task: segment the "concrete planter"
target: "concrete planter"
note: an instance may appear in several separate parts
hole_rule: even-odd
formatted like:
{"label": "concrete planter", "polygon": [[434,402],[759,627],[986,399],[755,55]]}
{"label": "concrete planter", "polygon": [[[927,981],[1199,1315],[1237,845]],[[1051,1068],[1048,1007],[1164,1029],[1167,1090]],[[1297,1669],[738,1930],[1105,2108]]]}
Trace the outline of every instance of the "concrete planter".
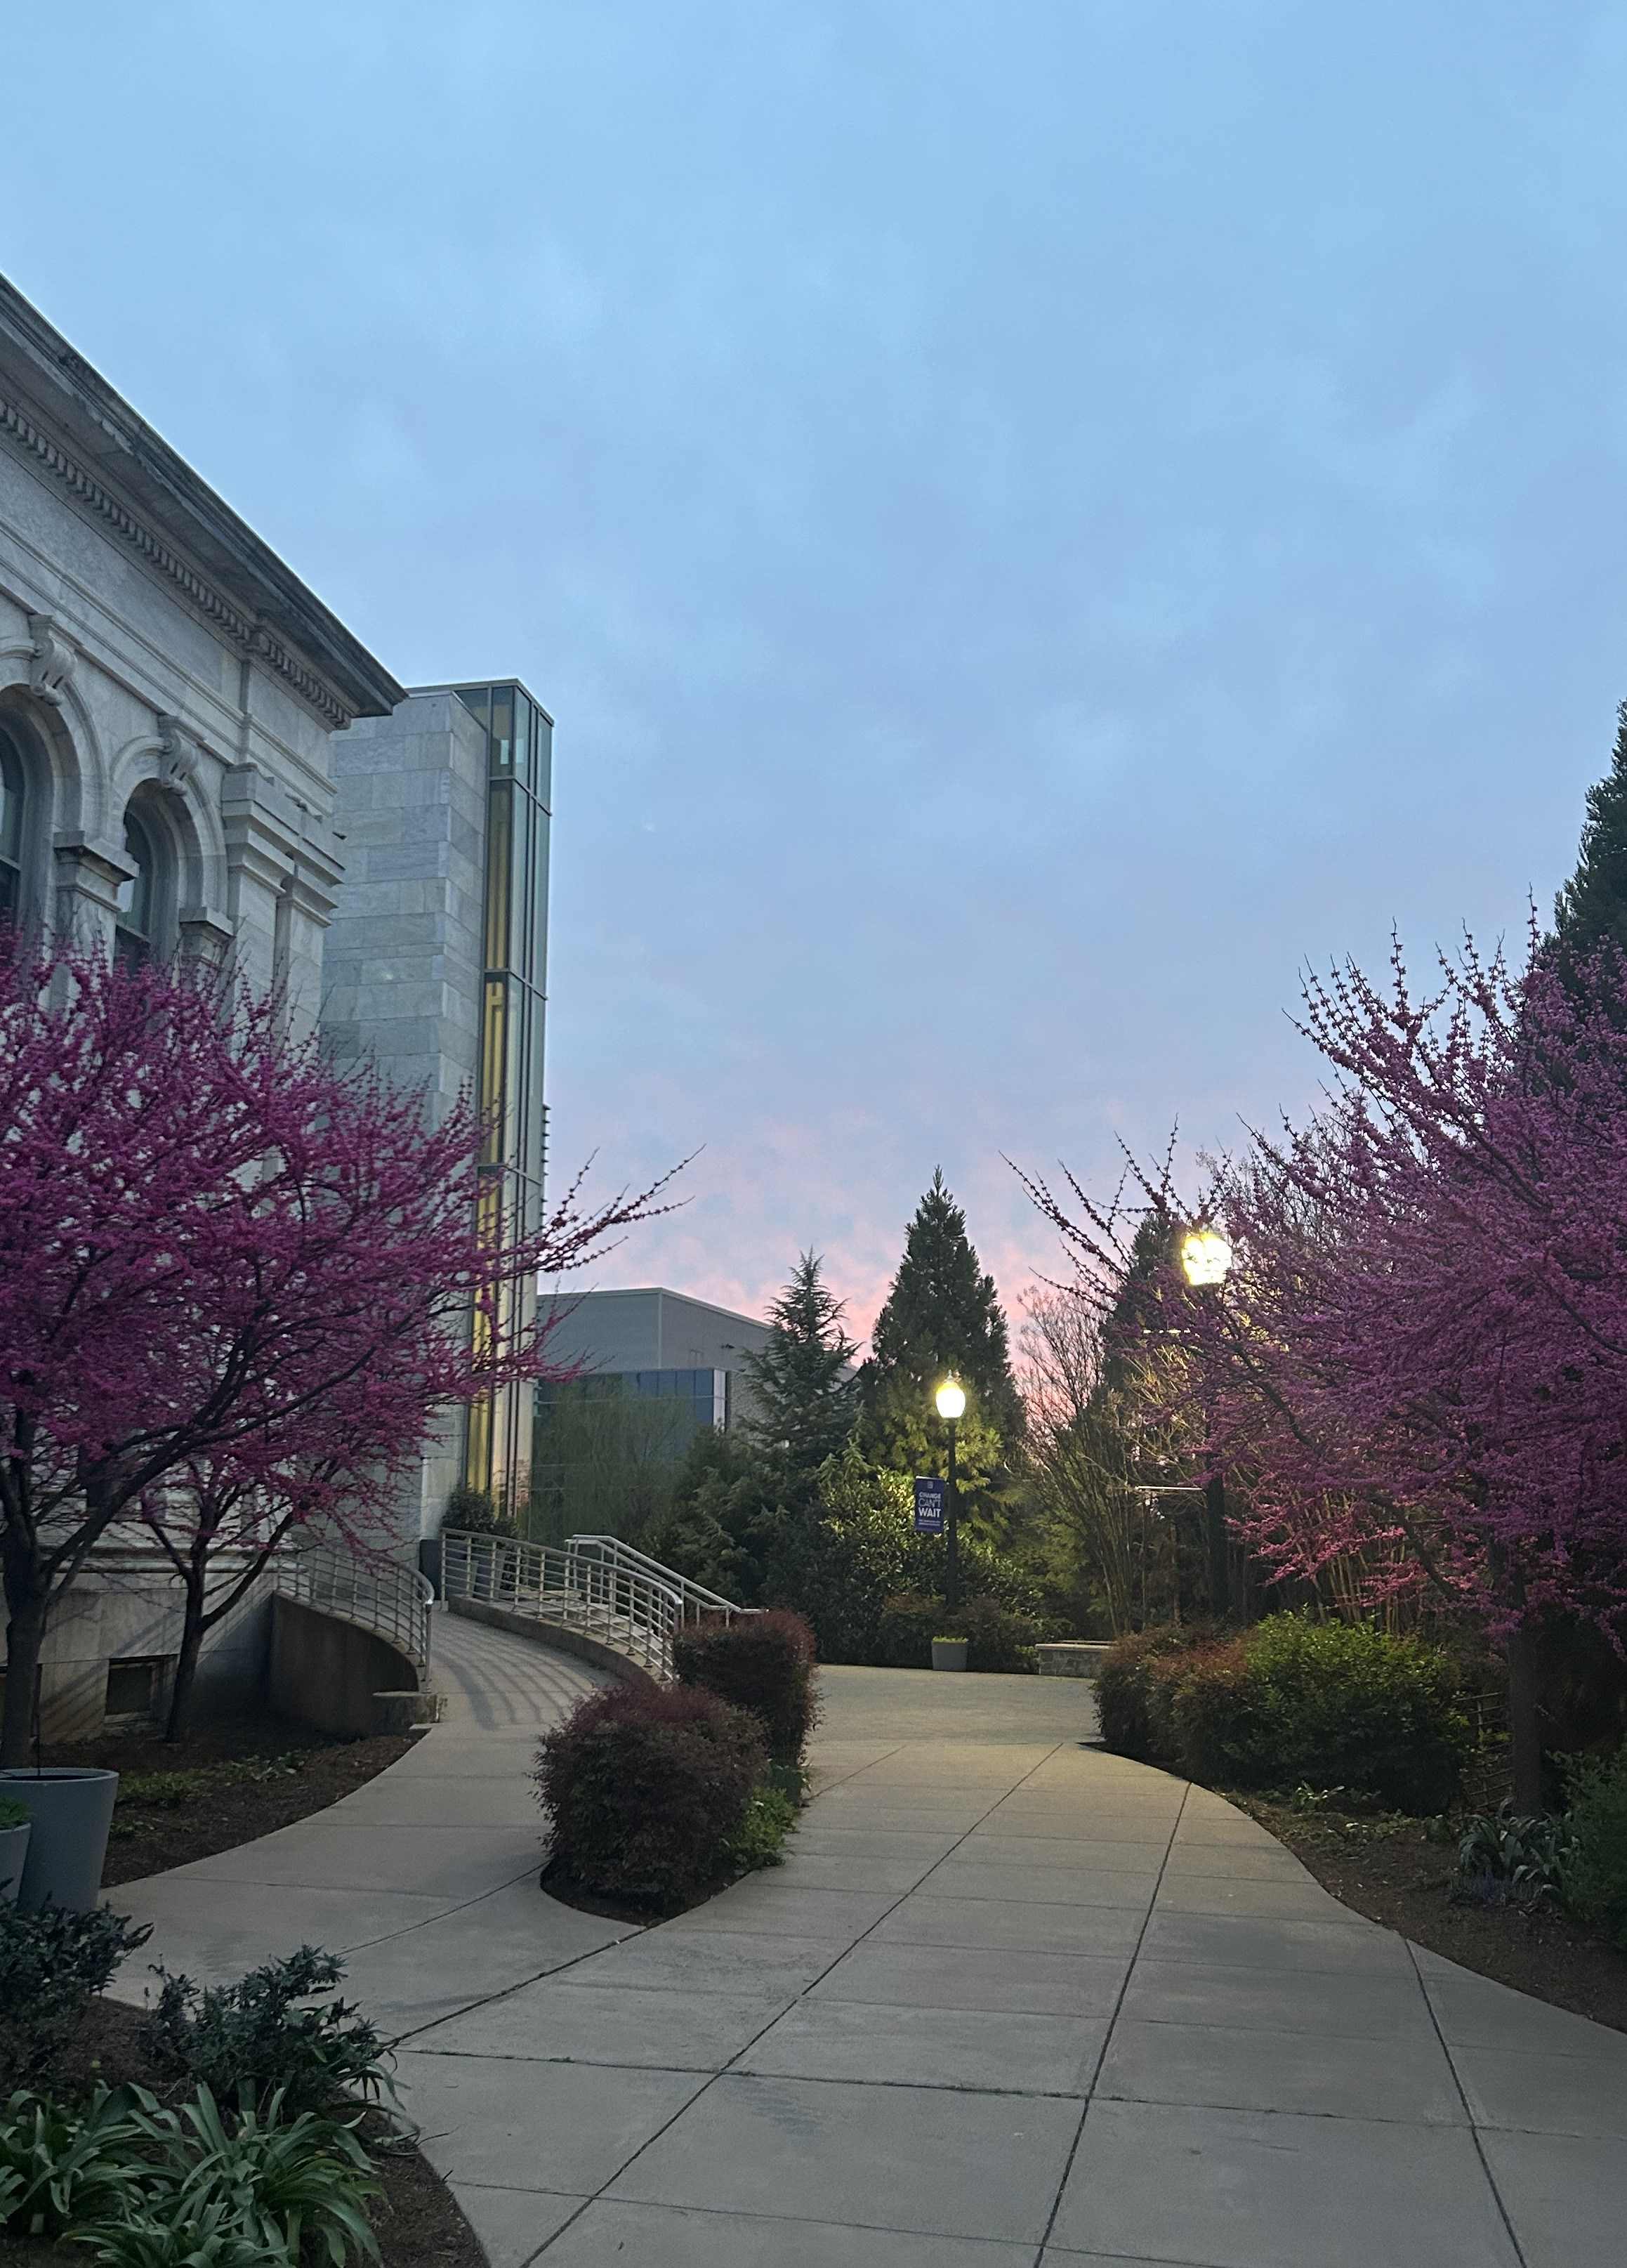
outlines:
{"label": "concrete planter", "polygon": [[963,1671],[967,1668],[968,1644],[968,1639],[934,1637],[931,1641],[931,1665],[934,1670],[950,1670]]}
{"label": "concrete planter", "polygon": [[1041,1675],[1056,1675],[1094,1680],[1109,1649],[1108,1641],[1075,1641],[1044,1642],[1035,1647],[1037,1670]]}
{"label": "concrete planter", "polygon": [[31,1822],[14,1826],[0,1826],[0,1904],[15,1903],[25,1865],[31,1832]]}
{"label": "concrete planter", "polygon": [[40,1771],[21,1767],[0,1771],[0,1792],[24,1803],[33,1816],[17,1903],[24,1911],[37,1911],[48,1901],[63,1908],[90,1911],[99,1901],[107,1838],[118,1784],[118,1773],[105,1770],[48,1767]]}

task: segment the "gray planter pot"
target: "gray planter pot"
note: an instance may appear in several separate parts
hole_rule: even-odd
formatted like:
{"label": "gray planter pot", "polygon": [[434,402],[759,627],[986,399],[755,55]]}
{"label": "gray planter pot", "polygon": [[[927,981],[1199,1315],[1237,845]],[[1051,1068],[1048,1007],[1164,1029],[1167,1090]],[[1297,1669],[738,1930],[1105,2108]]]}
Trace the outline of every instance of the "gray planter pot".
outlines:
{"label": "gray planter pot", "polygon": [[0,1904],[15,1903],[23,1873],[31,1831],[31,1822],[11,1827],[0,1827]]}
{"label": "gray planter pot", "polygon": [[47,1766],[41,1772],[20,1767],[0,1771],[0,1791],[26,1804],[32,1815],[32,1828],[17,1902],[25,1912],[38,1910],[48,1901],[64,1909],[92,1911],[99,1900],[107,1838],[118,1784],[118,1774],[111,1771]]}
{"label": "gray planter pot", "polygon": [[968,1659],[968,1641],[963,1638],[935,1638],[931,1641],[931,1665],[934,1670],[966,1670]]}

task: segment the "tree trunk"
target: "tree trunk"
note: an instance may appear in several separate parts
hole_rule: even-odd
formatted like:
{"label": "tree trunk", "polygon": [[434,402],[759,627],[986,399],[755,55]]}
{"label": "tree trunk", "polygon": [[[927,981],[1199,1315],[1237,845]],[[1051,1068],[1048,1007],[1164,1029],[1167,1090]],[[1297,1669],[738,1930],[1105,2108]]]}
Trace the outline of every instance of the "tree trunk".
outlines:
{"label": "tree trunk", "polygon": [[1545,1809],[1537,1685],[1535,1635],[1528,1626],[1521,1625],[1509,1638],[1505,1647],[1513,1800],[1518,1813],[1537,1815]]}
{"label": "tree trunk", "polygon": [[186,1730],[191,1698],[204,1630],[202,1587],[187,1581],[183,1624],[172,1686],[165,1736],[166,1742],[177,1742]]}
{"label": "tree trunk", "polygon": [[33,1601],[11,1611],[7,1628],[7,1650],[4,1718],[0,1721],[0,1767],[26,1766],[32,1759],[39,1670],[46,1629],[45,1602]]}

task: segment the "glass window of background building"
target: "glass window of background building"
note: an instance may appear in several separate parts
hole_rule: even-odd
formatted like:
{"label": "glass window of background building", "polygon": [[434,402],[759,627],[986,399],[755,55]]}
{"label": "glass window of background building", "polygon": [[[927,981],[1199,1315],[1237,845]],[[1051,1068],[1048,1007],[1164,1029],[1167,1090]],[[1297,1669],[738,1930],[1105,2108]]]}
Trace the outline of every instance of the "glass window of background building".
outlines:
{"label": "glass window of background building", "polygon": [[[483,978],[478,1102],[487,1125],[482,1211],[494,1237],[535,1231],[543,1217],[547,1119],[543,1094],[552,720],[517,681],[451,688],[486,732],[488,759]],[[505,1508],[521,1510],[528,1492],[534,1405],[533,1389],[515,1388],[469,1410],[465,1478]],[[534,1312],[534,1285],[512,1288],[508,1298]],[[511,1308],[509,1322],[521,1326],[528,1318]]]}
{"label": "glass window of background building", "polygon": [[560,1543],[571,1533],[614,1533],[637,1543],[670,1507],[677,1476],[696,1434],[703,1428],[726,1431],[730,1417],[730,1373],[718,1368],[669,1369],[585,1373],[574,1380],[542,1381],[537,1385],[532,1492],[523,1530],[537,1542]]}

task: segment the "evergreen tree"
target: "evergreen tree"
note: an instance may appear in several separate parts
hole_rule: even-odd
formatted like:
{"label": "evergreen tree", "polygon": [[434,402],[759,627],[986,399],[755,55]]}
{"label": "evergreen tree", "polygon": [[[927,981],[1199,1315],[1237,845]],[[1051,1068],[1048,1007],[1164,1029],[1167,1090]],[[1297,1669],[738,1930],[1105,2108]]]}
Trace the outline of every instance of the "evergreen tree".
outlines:
{"label": "evergreen tree", "polygon": [[941,1456],[941,1426],[932,1415],[931,1393],[941,1379],[953,1374],[966,1389],[968,1403],[958,1436],[963,1491],[973,1500],[999,1487],[1005,1459],[1022,1434],[1022,1406],[1011,1370],[1006,1326],[991,1276],[984,1272],[968,1240],[964,1212],[953,1200],[939,1168],[908,1229],[902,1258],[872,1334],[871,1357],[861,1375],[862,1443],[876,1462],[903,1471],[932,1469]]}
{"label": "evergreen tree", "polygon": [[852,1432],[857,1409],[856,1344],[843,1329],[843,1307],[822,1280],[821,1257],[811,1251],[800,1256],[789,1283],[770,1308],[770,1336],[764,1350],[744,1359],[758,1406],[747,1428],[755,1442],[793,1485],[808,1481],[827,1459],[841,1451]]}
{"label": "evergreen tree", "polygon": [[1566,960],[1574,962],[1609,940],[1627,954],[1627,701],[1618,707],[1618,728],[1609,773],[1587,792],[1587,813],[1575,873],[1557,897],[1555,913],[1556,940]]}

